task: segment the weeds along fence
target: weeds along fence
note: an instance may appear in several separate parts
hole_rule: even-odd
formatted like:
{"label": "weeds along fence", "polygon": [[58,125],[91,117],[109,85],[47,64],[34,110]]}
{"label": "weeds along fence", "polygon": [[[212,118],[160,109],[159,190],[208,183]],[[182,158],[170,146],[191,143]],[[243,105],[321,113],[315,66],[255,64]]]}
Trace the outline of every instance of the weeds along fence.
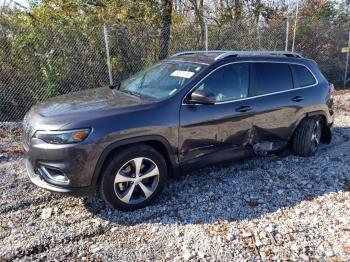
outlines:
{"label": "weeds along fence", "polygon": [[[114,24],[112,25],[64,27],[32,28],[9,28],[0,25],[0,121],[17,121],[22,119],[25,113],[33,104],[61,94],[92,88],[107,86],[111,78],[114,82],[122,80],[159,60],[159,55],[162,50],[162,30],[145,24]],[[180,51],[193,50],[281,50],[292,48],[292,28],[287,34],[286,23],[282,21],[273,21],[268,24],[259,26],[246,24],[228,25],[217,25],[209,24],[202,28],[196,24],[176,24],[171,27],[169,34],[168,56]],[[312,24],[305,24],[297,30],[295,41],[295,51],[300,52],[306,57],[317,60],[322,71],[330,81],[341,87],[343,83],[346,55],[341,52],[341,48],[347,46],[349,28],[345,25],[316,22]]]}
{"label": "weeds along fence", "polygon": [[50,97],[74,91],[106,85],[107,73],[103,35],[100,28],[75,28],[74,30],[62,28],[25,28],[23,29],[17,29],[10,32],[1,32],[0,41],[0,121],[14,121],[21,120],[28,109],[34,104],[39,101],[43,101]]}

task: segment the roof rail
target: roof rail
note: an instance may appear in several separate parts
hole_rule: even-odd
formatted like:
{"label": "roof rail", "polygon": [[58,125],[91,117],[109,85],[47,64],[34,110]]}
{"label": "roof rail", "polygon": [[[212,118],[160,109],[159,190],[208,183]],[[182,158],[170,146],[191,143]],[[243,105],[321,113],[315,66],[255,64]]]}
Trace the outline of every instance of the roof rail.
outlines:
{"label": "roof rail", "polygon": [[231,57],[246,56],[259,56],[263,55],[282,56],[298,58],[302,58],[302,55],[298,53],[294,52],[286,51],[273,51],[265,50],[245,51],[227,51],[213,50],[211,51],[188,51],[176,53],[173,57],[186,55],[197,54],[208,54],[219,53],[219,55],[215,57],[215,60],[219,60],[228,57],[233,56]]}
{"label": "roof rail", "polygon": [[219,60],[230,56],[237,56],[235,57],[242,56],[256,56],[263,55],[282,56],[298,58],[302,58],[302,55],[299,54],[294,52],[284,51],[276,51],[260,50],[262,51],[257,50],[255,51],[228,51],[224,52],[215,58],[215,60]]}
{"label": "roof rail", "polygon": [[175,53],[172,57],[183,56],[183,55],[200,54],[208,54],[217,53],[230,52],[228,51],[212,50],[210,51],[187,51]]}

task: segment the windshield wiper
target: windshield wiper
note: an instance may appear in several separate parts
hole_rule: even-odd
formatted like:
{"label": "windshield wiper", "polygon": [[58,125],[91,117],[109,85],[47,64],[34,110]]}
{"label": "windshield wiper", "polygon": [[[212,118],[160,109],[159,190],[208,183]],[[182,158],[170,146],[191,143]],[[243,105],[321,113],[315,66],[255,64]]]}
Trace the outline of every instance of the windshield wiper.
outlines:
{"label": "windshield wiper", "polygon": [[137,93],[129,90],[124,90],[126,89],[122,90],[119,91],[130,94],[134,96],[140,97],[140,94]]}

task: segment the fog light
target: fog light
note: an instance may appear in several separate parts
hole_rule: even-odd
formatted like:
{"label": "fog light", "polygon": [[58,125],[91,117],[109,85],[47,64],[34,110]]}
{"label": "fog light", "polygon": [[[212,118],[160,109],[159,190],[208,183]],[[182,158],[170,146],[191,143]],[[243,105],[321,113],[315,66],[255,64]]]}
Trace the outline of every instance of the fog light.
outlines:
{"label": "fog light", "polygon": [[52,168],[43,166],[41,166],[39,170],[41,174],[41,175],[45,176],[46,180],[48,180],[48,182],[53,182],[51,183],[65,185],[69,184],[69,179],[65,176],[63,172],[57,169]]}

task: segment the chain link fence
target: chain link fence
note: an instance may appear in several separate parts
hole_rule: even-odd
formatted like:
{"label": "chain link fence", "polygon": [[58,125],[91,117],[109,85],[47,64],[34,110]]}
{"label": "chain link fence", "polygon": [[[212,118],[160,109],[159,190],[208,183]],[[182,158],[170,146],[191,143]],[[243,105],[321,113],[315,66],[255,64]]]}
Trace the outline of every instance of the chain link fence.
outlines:
{"label": "chain link fence", "polygon": [[107,69],[105,55],[105,47],[101,28],[74,28],[76,29],[54,28],[30,28],[11,30],[13,31],[0,30],[0,121],[12,121],[22,119],[26,111],[34,104],[39,101],[43,101],[50,97],[78,90],[106,85],[107,73]]}
{"label": "chain link fence", "polygon": [[[162,49],[162,30],[146,24],[136,24],[130,23],[88,27],[72,27],[24,28],[14,28],[10,29],[0,25],[0,121],[14,121],[21,120],[28,109],[34,104],[40,101],[44,101],[50,97],[79,90],[104,86],[108,85],[111,78],[115,83],[122,80],[159,60],[159,55]],[[169,34],[168,54],[189,50],[240,50],[284,50],[286,46],[286,23],[282,21],[273,21],[266,25],[253,26],[245,24],[229,25],[216,25],[210,24],[203,26],[195,24],[176,24],[171,27]],[[341,53],[341,48],[347,46],[349,27],[344,24],[335,24],[331,25],[320,22],[316,22],[297,29],[295,44],[295,50],[318,62],[322,71],[330,81],[341,87],[343,82],[346,54]],[[289,29],[287,43],[290,50],[292,42],[292,28]],[[110,72],[108,66],[108,61],[110,66]]]}

